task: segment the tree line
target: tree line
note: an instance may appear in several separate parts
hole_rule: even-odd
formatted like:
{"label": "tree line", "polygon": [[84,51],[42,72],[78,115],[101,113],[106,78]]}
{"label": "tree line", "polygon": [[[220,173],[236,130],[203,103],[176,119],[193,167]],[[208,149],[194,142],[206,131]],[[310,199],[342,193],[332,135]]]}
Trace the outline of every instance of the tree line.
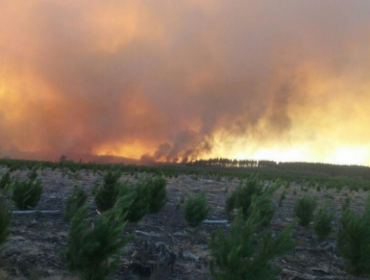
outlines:
{"label": "tree line", "polygon": [[343,176],[360,177],[364,179],[370,179],[370,168],[366,166],[352,165],[340,165],[321,163],[295,162],[278,162],[267,160],[248,160],[244,159],[242,160],[223,158],[212,158],[207,160],[203,159],[192,161],[194,162],[189,163],[190,166],[200,166],[198,167],[206,166],[210,167],[235,168],[261,168],[278,170],[283,171],[291,171],[310,172],[326,174],[332,176]]}

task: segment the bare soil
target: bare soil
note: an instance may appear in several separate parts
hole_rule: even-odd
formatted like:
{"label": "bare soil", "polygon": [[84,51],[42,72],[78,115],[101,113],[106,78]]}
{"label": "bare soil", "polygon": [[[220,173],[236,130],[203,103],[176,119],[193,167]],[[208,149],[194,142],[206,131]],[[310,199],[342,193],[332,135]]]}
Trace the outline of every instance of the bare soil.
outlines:
{"label": "bare soil", "polygon": [[[147,215],[140,223],[129,224],[125,229],[125,234],[136,233],[135,241],[126,246],[123,251],[120,265],[116,274],[108,279],[124,279],[131,280],[148,279],[155,280],[176,279],[180,280],[191,279],[210,279],[208,265],[210,258],[208,242],[211,233],[219,228],[226,228],[234,217],[225,213],[224,206],[227,195],[240,183],[235,180],[230,181],[222,179],[218,181],[211,178],[196,178],[182,175],[177,178],[167,179],[168,201],[163,209],[157,214]],[[79,279],[67,271],[59,256],[60,251],[66,246],[69,224],[63,220],[63,213],[67,198],[72,192],[76,184],[85,188],[89,194],[88,201],[91,205],[90,210],[92,218],[98,215],[91,192],[93,184],[102,178],[102,174],[83,170],[73,174],[66,170],[48,170],[39,171],[39,178],[43,182],[44,192],[36,210],[59,210],[60,214],[43,214],[13,215],[11,226],[11,235],[0,249],[0,279],[19,280],[29,279],[72,280]],[[351,193],[346,188],[338,192],[334,189],[317,191],[309,188],[308,192],[317,197],[320,205],[328,197],[336,211],[336,218],[334,222],[335,231],[326,241],[319,243],[316,239],[311,225],[306,229],[296,226],[293,234],[297,247],[289,253],[274,260],[275,264],[283,269],[280,279],[370,279],[370,278],[357,278],[347,275],[344,269],[344,261],[336,247],[335,235],[341,210],[342,201],[348,196],[352,197],[352,207],[359,211],[363,209],[367,193],[360,191]],[[228,220],[227,224],[203,224],[196,230],[189,227],[183,217],[181,200],[205,190],[211,210],[208,220]],[[275,195],[276,205],[282,192],[286,190],[286,198],[283,202],[282,207],[278,207],[270,228],[277,232],[294,219],[293,209],[295,200],[306,192],[298,184],[292,184],[288,189],[280,188]],[[12,173],[13,178],[25,178],[28,171],[18,171]],[[133,176],[123,174],[121,180],[136,180]],[[0,172],[5,171],[5,167],[0,167]]]}

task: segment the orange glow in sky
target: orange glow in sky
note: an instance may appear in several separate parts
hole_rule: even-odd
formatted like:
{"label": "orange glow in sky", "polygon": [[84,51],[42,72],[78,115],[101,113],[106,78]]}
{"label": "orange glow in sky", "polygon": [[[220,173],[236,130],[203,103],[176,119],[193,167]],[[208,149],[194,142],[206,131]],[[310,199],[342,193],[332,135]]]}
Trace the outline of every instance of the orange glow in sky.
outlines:
{"label": "orange glow in sky", "polygon": [[57,159],[63,154],[73,158],[82,155],[113,155],[138,159],[169,161],[215,157],[321,162],[370,165],[370,79],[370,35],[368,31],[370,2],[363,0],[352,3],[342,0],[267,1],[234,1],[218,0],[196,1],[181,0],[175,1],[159,0],[143,1],[110,0],[106,1],[38,0],[33,1],[3,0],[0,4],[0,143],[2,155],[48,159]]}

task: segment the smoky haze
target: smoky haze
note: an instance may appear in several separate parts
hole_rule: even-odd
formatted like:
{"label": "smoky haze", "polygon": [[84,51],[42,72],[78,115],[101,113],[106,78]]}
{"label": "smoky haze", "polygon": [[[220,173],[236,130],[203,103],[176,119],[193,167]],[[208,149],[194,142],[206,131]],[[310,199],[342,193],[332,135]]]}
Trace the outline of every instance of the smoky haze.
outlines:
{"label": "smoky haze", "polygon": [[39,153],[43,158],[56,159],[63,153],[72,157],[79,154],[117,155],[151,161],[155,160],[180,162],[202,157],[216,156],[229,157],[259,157],[341,163],[345,159],[357,164],[370,164],[370,115],[367,108],[370,103],[370,30],[370,1],[327,0],[283,1],[164,0],[144,1],[109,0],[105,1],[89,0],[74,1],[64,0],[0,0],[0,147],[11,156],[20,151]]}

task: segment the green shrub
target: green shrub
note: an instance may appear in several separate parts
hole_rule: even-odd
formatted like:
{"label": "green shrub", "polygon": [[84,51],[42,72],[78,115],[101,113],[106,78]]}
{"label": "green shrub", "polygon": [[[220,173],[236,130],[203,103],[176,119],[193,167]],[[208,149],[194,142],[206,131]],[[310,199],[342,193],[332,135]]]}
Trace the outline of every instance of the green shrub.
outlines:
{"label": "green shrub", "polygon": [[67,202],[66,209],[64,217],[65,221],[70,221],[73,217],[79,208],[82,207],[85,202],[87,198],[87,193],[84,189],[76,187],[70,197],[68,197]]}
{"label": "green shrub", "polygon": [[[125,213],[122,212],[122,208],[114,208],[107,211],[100,215],[95,221],[94,226],[90,227],[90,223],[87,218],[87,205],[80,208],[72,219],[67,239],[67,249],[61,255],[62,260],[66,263],[68,270],[79,273],[82,280],[102,280],[115,271],[120,260],[119,255],[121,248],[133,239],[133,236],[122,236],[124,228],[128,224],[125,221]],[[122,203],[118,200],[117,204]]]}
{"label": "green shrub", "polygon": [[314,211],[316,206],[316,200],[309,195],[307,194],[302,197],[298,199],[297,200],[294,207],[294,211],[296,216],[297,216],[299,224],[304,227],[307,227],[313,219],[314,215]]}
{"label": "green shrub", "polygon": [[346,197],[343,203],[342,204],[342,210],[343,212],[347,210],[348,209],[349,209],[351,201],[351,198],[350,197]]}
{"label": "green shrub", "polygon": [[95,197],[101,185],[99,181],[97,181],[93,184],[92,191],[92,195]]}
{"label": "green shrub", "polygon": [[156,176],[156,177],[149,180],[148,180],[147,184],[149,184],[150,194],[150,213],[156,213],[160,211],[163,207],[167,201],[166,182],[165,178],[164,178],[160,176]]}
{"label": "green shrub", "polygon": [[231,279],[235,280],[256,279],[275,279],[280,274],[281,269],[271,266],[271,261],[275,256],[283,254],[293,248],[294,244],[291,237],[292,226],[287,227],[274,238],[272,231],[257,231],[262,226],[260,212],[257,207],[252,207],[249,217],[245,220],[241,211],[240,211],[231,225],[228,235],[221,229],[211,235],[211,239],[209,243],[212,259],[210,262],[210,271],[213,279],[222,280],[227,280]]}
{"label": "green shrub", "polygon": [[95,201],[98,209],[103,212],[113,207],[116,202],[117,196],[119,192],[119,185],[118,181],[120,177],[120,173],[117,173],[109,172],[104,176],[103,181],[104,181],[102,185],[98,185],[98,186],[95,190]]}
{"label": "green shrub", "polygon": [[[264,187],[261,181],[259,181],[258,177],[255,177],[250,180],[244,183],[242,182],[235,190],[227,199],[225,208],[226,212],[230,212],[234,209],[238,209],[242,208],[243,215],[244,219],[247,219],[250,213],[250,208],[252,201],[252,196],[264,196],[270,198],[268,201],[271,207],[265,208],[267,212],[263,214],[264,217],[271,219],[274,213],[274,206],[272,201],[272,197],[274,193],[280,186],[280,182],[276,182],[273,186],[268,187]],[[270,222],[266,220],[267,223]]]}
{"label": "green shrub", "polygon": [[202,192],[196,197],[191,197],[186,201],[184,209],[184,216],[186,220],[191,227],[196,227],[207,217],[209,210],[208,203],[206,198],[204,192]]}
{"label": "green shrub", "polygon": [[12,172],[20,169],[22,167],[17,164],[15,164],[11,166],[10,165],[9,172]]}
{"label": "green shrub", "polygon": [[0,189],[5,189],[8,185],[9,184],[11,183],[10,174],[11,173],[7,172],[1,177],[0,184]]}
{"label": "green shrub", "polygon": [[216,177],[216,181],[219,181],[217,182],[221,181],[222,177],[221,173],[220,175],[219,173]]}
{"label": "green shrub", "polygon": [[331,233],[332,229],[332,222],[334,218],[334,213],[331,209],[329,201],[326,201],[323,206],[321,206],[318,210],[314,219],[314,230],[317,236],[319,241],[322,241]]}
{"label": "green shrub", "polygon": [[38,175],[37,172],[37,168],[36,170],[35,168],[31,170],[28,174],[28,176],[29,180],[33,181],[37,179]]}
{"label": "green shrub", "polygon": [[150,191],[149,186],[144,180],[140,180],[135,183],[129,183],[127,182],[121,186],[119,197],[127,196],[132,197],[133,202],[128,208],[122,209],[127,212],[126,219],[130,222],[137,222],[141,220],[149,211],[150,207]]}
{"label": "green shrub", "polygon": [[337,236],[337,245],[342,255],[346,260],[346,265],[345,267],[347,272],[356,275],[370,276],[370,194],[367,199],[364,211],[362,215],[358,215],[351,209],[346,209],[342,214],[340,221],[340,227]]}
{"label": "green shrub", "polygon": [[283,200],[285,200],[286,196],[286,191],[284,190],[281,194],[278,205],[280,208],[282,205]]}
{"label": "green shrub", "polygon": [[10,233],[9,228],[10,223],[11,219],[11,211],[9,211],[0,197],[0,245],[4,242]]}
{"label": "green shrub", "polygon": [[42,191],[43,193],[43,188],[40,180],[34,180],[36,181],[29,180],[27,181],[18,181],[14,182],[12,188],[13,188],[13,192],[12,199],[15,203],[17,208],[21,210],[27,210],[27,209],[35,207],[38,203],[41,197]]}
{"label": "green shrub", "polygon": [[227,198],[225,204],[225,211],[228,213],[232,212],[235,208],[236,193],[240,191],[239,190],[238,188],[232,192]]}
{"label": "green shrub", "polygon": [[251,205],[251,200],[253,195],[259,195],[263,193],[264,189],[257,176],[245,182],[241,182],[237,188],[230,194],[226,201],[226,205],[225,209],[228,214],[235,209],[243,208],[243,214],[244,218],[247,218],[250,205]]}
{"label": "green shrub", "polygon": [[252,202],[250,207],[250,211],[257,211],[259,214],[261,221],[261,225],[263,226],[267,226],[270,224],[271,220],[274,215],[276,208],[276,207],[272,199],[272,195],[273,189],[270,189],[270,191],[265,192],[261,195],[257,195],[252,197]]}
{"label": "green shrub", "polygon": [[349,187],[351,192],[356,191],[358,191],[360,187],[359,186],[357,183],[352,183]]}

